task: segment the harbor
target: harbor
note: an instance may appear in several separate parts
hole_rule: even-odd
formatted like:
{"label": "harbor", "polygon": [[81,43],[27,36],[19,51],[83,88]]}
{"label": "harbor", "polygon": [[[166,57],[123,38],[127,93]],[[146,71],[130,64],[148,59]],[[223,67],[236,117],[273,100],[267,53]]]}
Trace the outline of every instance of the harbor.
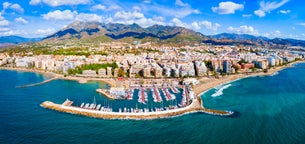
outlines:
{"label": "harbor", "polygon": [[[143,105],[145,107],[137,107],[131,108],[121,107],[117,109],[113,109],[108,105],[97,104],[95,100],[91,103],[84,103],[84,102],[79,105],[74,105],[72,101],[68,99],[64,102],[62,104],[58,104],[48,101],[41,103],[42,107],[62,112],[75,114],[92,117],[106,119],[131,119],[135,120],[139,119],[143,120],[148,119],[152,119],[167,118],[179,116],[190,113],[204,113],[213,115],[224,116],[230,116],[235,112],[229,111],[225,111],[208,109],[203,106],[203,102],[200,96],[196,96],[189,85],[185,85],[180,87],[183,87],[181,98],[179,98],[179,104],[173,102],[174,100],[177,101],[175,93],[179,93],[179,90],[172,87],[156,87],[156,86],[148,88],[140,87],[136,89],[131,90],[127,90],[126,95],[126,100],[130,99],[130,97],[135,97],[132,92],[137,93],[138,101],[139,105]],[[150,90],[153,102],[162,105],[159,107],[148,107],[148,101],[149,103],[148,94],[149,90]],[[170,105],[163,105],[162,96],[168,101],[170,101]],[[159,92],[159,88],[163,93]]]}

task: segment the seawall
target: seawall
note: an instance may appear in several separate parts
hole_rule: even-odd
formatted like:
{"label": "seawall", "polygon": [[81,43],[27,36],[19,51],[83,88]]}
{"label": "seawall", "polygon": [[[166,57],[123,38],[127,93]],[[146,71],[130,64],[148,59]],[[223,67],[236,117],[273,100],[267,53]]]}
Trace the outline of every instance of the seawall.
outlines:
{"label": "seawall", "polygon": [[106,112],[97,110],[80,108],[80,107],[61,105],[63,104],[56,104],[52,102],[48,101],[41,103],[41,106],[45,108],[62,112],[80,115],[91,117],[106,119],[126,119],[137,120],[154,119],[167,118],[179,116],[186,114],[191,113],[201,112],[214,115],[227,116],[234,114],[232,113],[234,112],[226,111],[213,110],[207,109],[202,107],[202,103],[200,98],[198,99],[194,99],[191,104],[185,107],[176,109],[166,110],[167,111],[147,112],[131,113],[123,112]]}

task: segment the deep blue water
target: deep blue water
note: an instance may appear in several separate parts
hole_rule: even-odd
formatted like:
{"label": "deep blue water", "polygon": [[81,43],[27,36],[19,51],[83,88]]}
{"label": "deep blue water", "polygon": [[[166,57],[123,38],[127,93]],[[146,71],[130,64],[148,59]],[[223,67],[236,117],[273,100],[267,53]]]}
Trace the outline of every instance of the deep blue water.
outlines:
{"label": "deep blue water", "polygon": [[[186,115],[179,117],[166,119],[137,121],[131,120],[108,120],[98,119],[62,113],[42,108],[38,105],[44,101],[49,100],[57,103],[61,103],[67,98],[74,100],[76,105],[85,102],[91,103],[95,95],[97,103],[106,104],[114,108],[123,105],[127,107],[136,107],[137,96],[135,94],[134,101],[110,101],[99,95],[94,91],[98,87],[108,87],[104,83],[90,82],[86,84],[80,84],[76,81],[56,80],[46,84],[32,87],[20,88],[15,87],[25,84],[29,84],[42,81],[49,77],[34,73],[0,70],[0,143],[70,143],[187,143],[203,143],[208,144],[231,143],[237,144],[252,143],[272,143],[279,144],[294,143],[298,144],[305,143],[305,64],[299,64],[294,68],[289,68],[281,71],[277,74],[273,76],[253,77],[243,79],[214,88],[202,95],[205,107],[216,109],[231,110],[239,111],[239,116],[234,118],[214,116],[199,113]],[[158,104],[151,103],[150,105],[158,106]]]}

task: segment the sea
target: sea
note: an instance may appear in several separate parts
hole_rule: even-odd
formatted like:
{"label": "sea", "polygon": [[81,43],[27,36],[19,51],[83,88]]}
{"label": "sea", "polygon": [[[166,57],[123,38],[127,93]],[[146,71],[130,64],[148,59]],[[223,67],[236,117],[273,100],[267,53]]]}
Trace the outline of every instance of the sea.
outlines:
{"label": "sea", "polygon": [[[241,144],[305,144],[305,63],[300,63],[291,68],[284,69],[271,76],[263,76],[249,77],[215,87],[207,91],[201,95],[205,107],[213,109],[224,110],[233,110],[238,114],[233,117],[227,117],[215,116],[202,113],[189,114],[172,118],[152,120],[108,120],[63,113],[47,109],[40,107],[40,103],[47,100],[57,103],[61,103],[68,98],[74,101],[74,105],[80,105],[82,102],[91,103],[95,100],[96,102],[114,109],[121,107],[144,107],[148,108],[159,107],[166,105],[177,104],[179,101],[179,93],[177,96],[177,101],[167,102],[163,99],[164,103],[157,103],[149,102],[145,105],[138,103],[136,93],[132,101],[112,101],[95,92],[95,88],[105,88],[109,87],[107,84],[94,81],[85,84],[81,84],[76,81],[62,80],[55,80],[45,84],[31,87],[18,88],[18,86],[40,82],[50,77],[36,73],[5,70],[0,70],[0,144],[18,144],[22,143],[29,144],[58,144],[65,143],[82,144],[86,143],[91,144],[100,143],[98,144],[115,143],[120,144],[125,143],[138,144],[153,143],[160,144],[164,143],[183,144],[187,143],[202,144],[220,144],[224,143]],[[150,97],[149,101],[153,101]]]}

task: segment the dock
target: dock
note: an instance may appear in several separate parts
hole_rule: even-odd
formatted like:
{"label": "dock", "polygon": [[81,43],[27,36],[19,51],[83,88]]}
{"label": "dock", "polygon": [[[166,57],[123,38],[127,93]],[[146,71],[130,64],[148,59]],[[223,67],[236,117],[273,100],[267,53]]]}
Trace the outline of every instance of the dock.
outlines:
{"label": "dock", "polygon": [[147,93],[145,93],[145,89],[144,88],[140,88],[138,94],[138,102],[145,104],[146,104],[147,98]]}
{"label": "dock", "polygon": [[162,98],[160,97],[160,93],[157,87],[155,85],[152,89],[154,101],[157,102],[162,102]]}
{"label": "dock", "polygon": [[101,89],[96,89],[96,92],[103,94],[104,96],[112,100],[116,99],[115,98],[115,97],[110,94],[110,93],[105,90]]}

